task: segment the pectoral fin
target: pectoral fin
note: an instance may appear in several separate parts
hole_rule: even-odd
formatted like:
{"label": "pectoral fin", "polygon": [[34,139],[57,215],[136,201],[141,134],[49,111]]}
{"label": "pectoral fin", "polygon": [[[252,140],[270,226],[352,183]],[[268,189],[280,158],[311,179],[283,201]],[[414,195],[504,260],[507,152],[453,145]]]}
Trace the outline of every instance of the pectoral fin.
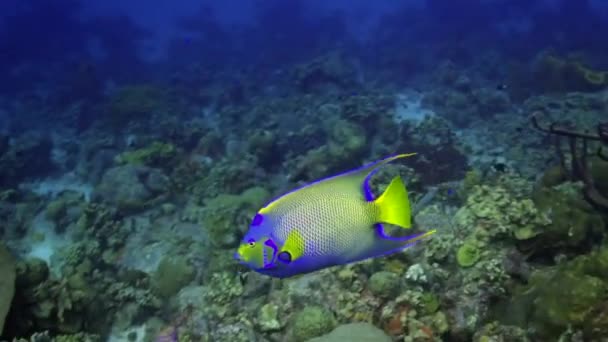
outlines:
{"label": "pectoral fin", "polygon": [[303,237],[298,231],[294,229],[289,234],[282,248],[280,249],[279,254],[280,257],[279,260],[286,263],[290,263],[297,260],[304,254],[305,250],[305,242]]}

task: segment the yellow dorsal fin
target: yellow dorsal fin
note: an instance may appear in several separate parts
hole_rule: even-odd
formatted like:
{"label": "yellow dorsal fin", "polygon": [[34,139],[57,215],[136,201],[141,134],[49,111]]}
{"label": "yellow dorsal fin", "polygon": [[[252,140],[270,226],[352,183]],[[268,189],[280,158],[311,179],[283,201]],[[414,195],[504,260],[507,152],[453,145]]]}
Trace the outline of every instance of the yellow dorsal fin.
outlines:
{"label": "yellow dorsal fin", "polygon": [[303,255],[305,251],[305,242],[303,237],[297,230],[293,229],[289,234],[283,246],[279,252],[288,252],[291,257],[291,261],[295,261]]}
{"label": "yellow dorsal fin", "polygon": [[381,223],[386,223],[399,226],[403,228],[411,228],[411,210],[407,190],[403,182],[399,176],[396,176],[391,182],[381,196],[375,200],[375,203],[379,209],[378,221]]}
{"label": "yellow dorsal fin", "polygon": [[370,192],[369,187],[369,180],[375,171],[381,166],[398,159],[412,156],[417,153],[409,153],[396,155],[374,162],[368,164],[356,169],[316,181],[302,187],[293,190],[268,203],[265,207],[260,210],[260,213],[265,214],[288,202],[292,200],[297,200],[300,198],[309,198],[313,193],[313,196],[323,196],[330,195],[334,196],[338,194],[349,196],[358,196],[370,201],[373,199],[368,197],[367,192]]}

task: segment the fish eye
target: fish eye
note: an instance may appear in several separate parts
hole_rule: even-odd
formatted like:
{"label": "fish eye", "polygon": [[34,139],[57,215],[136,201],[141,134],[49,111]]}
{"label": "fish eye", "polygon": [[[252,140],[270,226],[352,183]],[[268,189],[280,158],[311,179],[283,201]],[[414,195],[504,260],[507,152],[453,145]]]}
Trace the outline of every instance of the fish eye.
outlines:
{"label": "fish eye", "polygon": [[249,239],[248,241],[248,245],[252,247],[255,246],[255,240],[253,239]]}

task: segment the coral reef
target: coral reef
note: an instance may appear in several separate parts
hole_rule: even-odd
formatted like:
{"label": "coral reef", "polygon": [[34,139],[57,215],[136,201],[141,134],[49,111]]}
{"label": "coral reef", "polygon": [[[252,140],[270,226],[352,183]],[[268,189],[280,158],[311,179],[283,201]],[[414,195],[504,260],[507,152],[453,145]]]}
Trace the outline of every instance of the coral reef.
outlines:
{"label": "coral reef", "polygon": [[51,152],[53,148],[53,142],[48,136],[35,133],[27,133],[13,138],[0,132],[0,188],[5,188],[13,186],[27,179],[44,176],[56,168],[51,158]]}
{"label": "coral reef", "polygon": [[[550,170],[536,183],[516,173],[486,169],[468,164],[467,150],[456,127],[440,116],[429,116],[419,121],[394,122],[389,98],[368,94],[351,96],[339,105],[333,97],[317,100],[319,125],[302,127],[290,135],[276,128],[279,122],[286,127],[299,124],[281,122],[276,113],[298,107],[296,100],[254,101],[240,106],[251,106],[260,118],[269,109],[272,124],[254,130],[244,140],[233,136],[226,139],[212,130],[202,135],[203,129],[181,136],[172,128],[159,135],[133,137],[126,150],[114,141],[110,161],[99,168],[103,171],[90,201],[74,191],[60,192],[50,198],[23,198],[24,193],[7,193],[3,205],[7,214],[22,205],[23,221],[11,215],[11,232],[28,231],[27,211],[34,209],[53,223],[56,233],[68,235],[75,241],[55,254],[50,266],[38,258],[19,262],[15,300],[20,308],[8,316],[11,337],[49,329],[54,338],[75,339],[109,335],[109,327],[121,332],[146,321],[147,333],[131,338],[232,341],[271,340],[318,341],[369,336],[382,340],[426,341],[431,340],[527,340],[533,335],[507,321],[494,321],[494,303],[512,293],[517,297],[531,291],[541,302],[549,299],[538,289],[559,278],[575,294],[558,305],[578,306],[578,302],[601,301],[603,284],[588,260],[581,284],[571,284],[572,273],[556,271],[547,277],[530,269],[548,270],[529,262],[566,259],[582,249],[589,250],[602,235],[603,217],[584,201],[579,190],[560,169]],[[288,280],[273,281],[251,273],[242,281],[232,257],[233,250],[255,214],[274,194],[300,184],[357,166],[379,154],[392,149],[419,152],[407,165],[392,165],[379,172],[370,180],[374,193],[381,193],[396,172],[406,179],[415,210],[415,225],[435,228],[442,232],[417,248],[393,256],[330,269]],[[542,337],[549,328],[561,334],[571,325],[589,337],[604,330],[599,318],[590,323],[590,313],[582,310],[573,316],[550,313],[548,304],[543,307],[524,307]],[[126,256],[137,255],[150,273],[131,269]],[[602,187],[603,163],[593,160],[592,171]],[[226,108],[226,123],[242,114],[243,108]],[[461,79],[453,85],[459,91],[474,92],[472,85]],[[398,142],[380,135],[383,129],[398,133]],[[592,312],[601,317],[602,306],[593,304]],[[144,247],[139,255],[125,248]],[[378,104],[383,114],[374,113],[373,104]],[[96,316],[92,306],[106,313]],[[382,125],[368,130],[370,123]],[[130,241],[136,233],[140,240]],[[581,291],[589,296],[578,298]]]}
{"label": "coral reef", "polygon": [[9,199],[0,201],[0,217],[2,220],[3,224],[0,228],[0,235],[7,239],[25,236],[34,218],[31,213],[36,211],[40,204],[38,198],[30,198],[24,201],[12,199],[10,194],[13,193],[15,197],[20,197],[22,194],[9,190],[4,193]]}
{"label": "coral reef", "polygon": [[161,170],[147,167],[129,164],[130,165],[118,166],[110,169],[105,172],[100,183],[95,188],[93,194],[93,200],[108,203],[114,203],[121,212],[135,212],[146,208],[155,203],[159,203],[165,198],[170,185],[169,179]]}
{"label": "coral reef", "polygon": [[323,336],[310,339],[309,342],[338,342],[342,341],[363,342],[367,341],[388,342],[393,340],[381,330],[368,323],[352,323],[350,324],[344,324],[337,327],[331,332]]}
{"label": "coral reef", "polygon": [[310,339],[324,334],[332,330],[336,324],[332,313],[321,307],[311,306],[307,306],[294,315],[290,330],[291,328],[291,337],[293,341],[306,341]]}
{"label": "coral reef", "polygon": [[238,194],[251,187],[256,186],[257,171],[254,162],[251,158],[233,158],[227,157],[215,163],[210,167],[203,167],[204,173],[201,172],[201,177],[196,179],[193,183],[187,185],[188,191],[192,193],[199,202],[203,202],[206,199],[212,198],[222,194]]}
{"label": "coral reef", "polygon": [[258,323],[260,331],[264,332],[268,332],[279,331],[283,328],[285,324],[279,320],[278,313],[279,315],[279,307],[275,304],[266,304],[260,308],[259,315]]}
{"label": "coral reef", "polygon": [[415,152],[423,158],[412,158],[410,165],[416,170],[422,182],[426,184],[436,184],[463,178],[468,166],[467,158],[463,152],[462,146],[451,125],[445,119],[435,116],[433,117],[427,117],[417,124],[406,124],[401,130],[400,135],[402,139],[396,150],[410,151]]}
{"label": "coral reef", "polygon": [[521,240],[536,238],[536,241],[529,241],[534,244],[534,248],[537,252],[544,249],[553,249],[561,247],[580,247],[602,237],[604,233],[604,222],[602,216],[593,209],[580,195],[580,187],[570,183],[565,183],[552,188],[543,187],[538,189],[533,193],[532,198],[539,211],[547,216],[551,223],[539,229],[516,232],[516,237]]}
{"label": "coral reef", "polygon": [[600,193],[608,197],[608,161],[600,158],[595,158],[591,160],[590,173],[595,185]]}
{"label": "coral reef", "polygon": [[537,230],[552,223],[550,219],[536,208],[533,201],[526,198],[520,199],[502,186],[481,185],[475,186],[467,198],[465,206],[456,213],[455,219],[458,225],[466,227],[478,227],[474,235],[481,239],[507,237],[512,236],[523,238],[533,236]]}
{"label": "coral reef", "polygon": [[534,80],[543,91],[552,92],[587,91],[596,91],[605,88],[608,84],[608,80],[605,71],[595,70],[584,64],[582,61],[571,58],[562,58],[547,51],[539,56],[533,70]]}
{"label": "coral reef", "polygon": [[[395,97],[389,94],[365,92],[367,93],[357,93],[340,101],[338,107],[344,119],[355,122],[366,127],[366,131],[372,134],[390,131],[391,128],[394,128],[392,120],[387,120],[395,110]],[[390,138],[381,133],[379,138],[390,140]]]}
{"label": "coral reef", "polygon": [[[537,271],[533,273],[527,285],[522,285],[508,302],[511,312],[520,312],[524,315],[514,322],[523,326],[533,327],[536,332],[536,337],[542,339],[554,339],[570,328],[582,332],[584,338],[591,340],[605,335],[608,328],[605,321],[606,309],[603,303],[606,298],[607,285],[605,280],[607,248],[604,246],[589,254],[580,256],[568,262],[549,268]],[[514,321],[512,317],[504,316],[505,321]]]}
{"label": "coral reef", "polygon": [[363,154],[367,146],[367,142],[365,133],[361,127],[351,122],[339,119],[334,121],[328,119],[325,125],[328,136],[328,140],[326,144],[315,149],[309,150],[306,154],[294,159],[291,178],[294,180],[311,180],[320,178],[323,175],[336,171],[339,165],[350,165],[355,163]]}
{"label": "coral reef", "polygon": [[172,164],[172,160],[176,157],[177,153],[176,148],[173,144],[160,142],[157,141],[146,147],[132,151],[123,152],[116,157],[116,161],[120,164],[124,164],[143,165],[151,167],[165,167]]}
{"label": "coral reef", "polygon": [[150,84],[136,84],[122,87],[108,99],[105,119],[115,127],[119,127],[135,120],[141,119],[151,115],[155,112],[166,110],[168,105],[168,101],[166,92],[158,86]]}
{"label": "coral reef", "polygon": [[[127,279],[126,275],[121,275],[111,278],[95,265],[85,261],[80,257],[75,268],[66,267],[63,276],[59,277],[50,274],[46,263],[33,259],[19,265],[17,275],[18,290],[14,302],[16,306],[11,315],[11,334],[20,331],[25,332],[31,329],[48,329],[54,333],[71,334],[79,333],[84,329],[101,335],[106,334],[114,315],[126,310],[133,311],[130,315],[122,315],[125,325],[131,324],[142,312],[159,308],[159,301],[145,289],[145,283],[140,280],[130,280],[131,284],[122,281]],[[101,316],[99,312],[106,313]]]}
{"label": "coral reef", "polygon": [[15,290],[16,268],[14,259],[4,244],[0,244],[0,274],[2,274],[2,278],[0,281],[0,336],[2,336],[6,316],[10,309]]}
{"label": "coral reef", "polygon": [[425,95],[422,102],[423,106],[431,108],[436,113],[458,127],[467,127],[477,118],[491,119],[499,114],[507,112],[511,109],[512,104],[508,96],[503,92],[499,90],[476,84],[466,74],[462,74],[452,68],[439,68],[435,77],[440,80],[441,86],[434,89]]}
{"label": "coral reef", "polygon": [[308,92],[331,89],[331,86],[342,88],[351,88],[355,79],[355,74],[354,67],[348,63],[343,55],[337,52],[333,52],[323,56],[319,57],[307,63],[297,66],[294,70],[294,82],[297,88],[305,93]]}
{"label": "coral reef", "polygon": [[513,342],[517,341],[526,342],[530,342],[531,340],[528,336],[525,330],[519,327],[515,326],[503,325],[497,322],[491,322],[482,327],[475,335],[473,338],[473,341],[478,342],[487,342],[497,340]]}
{"label": "coral reef", "polygon": [[382,298],[389,298],[395,296],[399,292],[400,286],[400,282],[399,278],[395,273],[384,271],[380,271],[372,275],[369,280],[369,288],[372,293]]}
{"label": "coral reef", "polygon": [[163,298],[168,298],[178,293],[179,290],[190,283],[194,278],[195,274],[192,266],[188,264],[187,260],[180,258],[169,258],[165,257],[160,262],[156,271],[152,277],[152,285],[154,293]]}
{"label": "coral reef", "polygon": [[205,201],[204,206],[200,211],[200,215],[189,218],[200,224],[209,231],[211,241],[214,246],[221,248],[230,248],[235,247],[255,213],[258,210],[263,206],[270,196],[266,189],[259,187],[253,187],[238,195],[223,194]]}
{"label": "coral reef", "polygon": [[[305,1],[266,1],[247,16],[247,26],[228,27],[214,15],[214,1],[178,20],[176,30],[162,30],[168,44],[156,48],[154,35],[124,17],[85,16],[75,0],[26,1],[0,23],[0,70],[5,78],[0,87],[0,339],[18,341],[312,341],[476,341],[601,341],[608,334],[608,247],[606,243],[608,182],[608,78],[602,41],[607,29],[591,1],[555,1],[550,10],[532,1],[426,1],[424,6],[400,4],[369,22],[359,6],[328,12]],[[436,230],[436,234],[400,252],[285,279],[269,278],[233,260],[235,249],[259,209],[271,199],[290,190],[393,154],[415,152],[411,158],[382,168],[369,180],[373,194],[381,194],[396,174],[407,184],[414,231]]]}
{"label": "coral reef", "polygon": [[477,245],[476,241],[465,241],[465,243],[458,249],[456,258],[458,263],[462,267],[468,267],[472,266],[479,261],[480,255],[480,251]]}

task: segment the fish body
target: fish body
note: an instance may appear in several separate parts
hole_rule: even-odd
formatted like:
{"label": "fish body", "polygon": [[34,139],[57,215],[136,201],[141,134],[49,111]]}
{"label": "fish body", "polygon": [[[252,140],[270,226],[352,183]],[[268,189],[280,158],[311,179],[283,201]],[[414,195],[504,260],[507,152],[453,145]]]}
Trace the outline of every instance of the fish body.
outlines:
{"label": "fish body", "polygon": [[376,199],[370,189],[369,181],[374,172],[381,166],[394,160],[407,157],[414,154],[402,154],[387,158],[339,175],[317,181],[288,193],[270,202],[257,213],[235,256],[237,260],[256,271],[273,277],[284,278],[317,270],[336,265],[341,265],[400,251],[435,231],[405,236],[394,236],[385,230],[385,224],[399,226],[401,231],[411,228],[411,211],[406,189],[400,177],[395,177],[381,196]]}

